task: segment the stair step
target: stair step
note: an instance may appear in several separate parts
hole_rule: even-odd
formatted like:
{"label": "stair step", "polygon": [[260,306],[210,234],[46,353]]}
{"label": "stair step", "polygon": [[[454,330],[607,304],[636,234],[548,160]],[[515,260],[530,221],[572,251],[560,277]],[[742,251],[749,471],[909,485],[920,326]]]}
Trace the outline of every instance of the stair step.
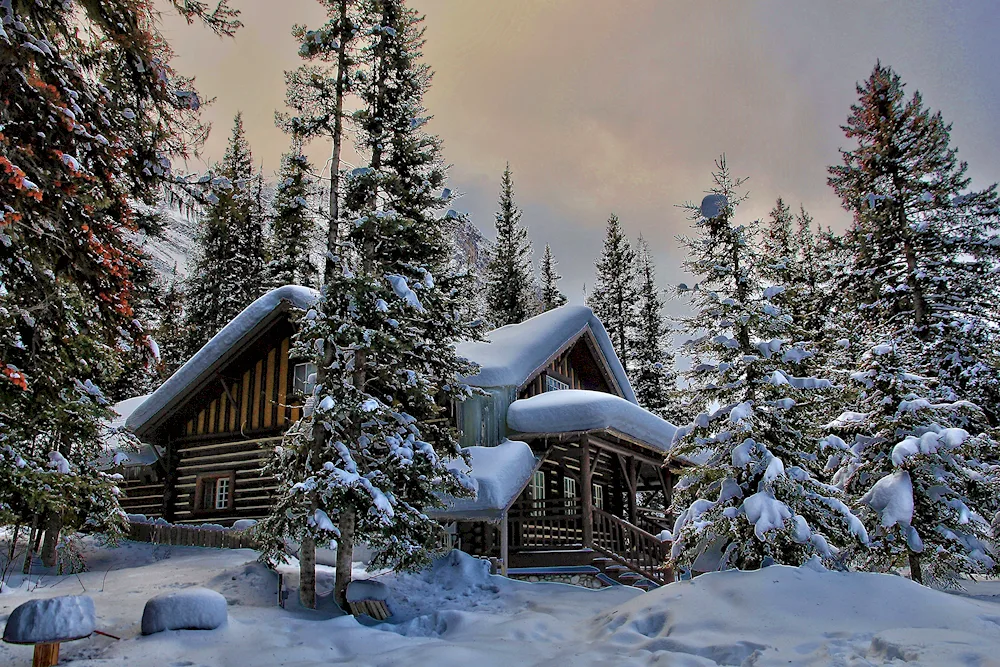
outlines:
{"label": "stair step", "polygon": [[591,566],[548,566],[546,567],[530,567],[508,568],[508,575],[520,575],[524,576],[531,575],[535,575],[582,574],[595,575],[599,573],[598,568]]}
{"label": "stair step", "polygon": [[594,577],[605,584],[609,586],[622,586],[622,584],[614,579],[603,573],[599,573]]}
{"label": "stair step", "polygon": [[655,589],[660,587],[660,585],[648,579],[643,578],[639,580],[632,583],[631,586],[645,590],[650,590]]}
{"label": "stair step", "polygon": [[605,568],[606,571],[617,571],[615,572],[624,571],[630,571],[630,569],[626,566],[618,564],[610,565]]}
{"label": "stair step", "polygon": [[636,573],[630,571],[626,571],[618,575],[619,581],[638,581],[646,578]]}

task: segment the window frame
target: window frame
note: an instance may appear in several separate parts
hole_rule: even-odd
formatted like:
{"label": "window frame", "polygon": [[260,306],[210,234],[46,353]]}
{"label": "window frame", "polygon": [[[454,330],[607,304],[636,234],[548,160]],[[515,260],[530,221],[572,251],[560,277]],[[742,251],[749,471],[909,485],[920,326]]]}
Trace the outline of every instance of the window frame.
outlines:
{"label": "window frame", "polygon": [[[310,375],[314,377],[318,371],[317,365],[311,362],[296,363],[292,367],[292,389],[294,393],[307,397],[311,396],[315,387],[315,380],[310,384],[309,379]],[[304,368],[304,377],[301,381],[301,389],[298,370]]]}
{"label": "window frame", "polygon": [[592,483],[592,494],[593,506],[598,509],[604,510],[604,490],[603,486],[595,482],[596,483]]}
{"label": "window frame", "polygon": [[547,480],[544,470],[538,469],[533,472],[531,477],[529,486],[532,506],[531,516],[539,517],[544,515],[544,502],[546,498],[546,488]]}
{"label": "window frame", "polygon": [[545,393],[552,391],[567,390],[571,388],[570,384],[548,373],[545,376]]}
{"label": "window frame", "polygon": [[572,509],[579,501],[578,485],[576,479],[568,475],[563,475],[563,495],[565,508]]}
{"label": "window frame", "polygon": [[[194,496],[192,500],[192,515],[203,515],[231,511],[234,507],[235,485],[235,470],[229,470],[199,474],[196,478]],[[228,486],[225,507],[218,507],[218,481],[225,478]],[[210,504],[206,508],[206,486],[211,482],[211,491],[208,497]]]}

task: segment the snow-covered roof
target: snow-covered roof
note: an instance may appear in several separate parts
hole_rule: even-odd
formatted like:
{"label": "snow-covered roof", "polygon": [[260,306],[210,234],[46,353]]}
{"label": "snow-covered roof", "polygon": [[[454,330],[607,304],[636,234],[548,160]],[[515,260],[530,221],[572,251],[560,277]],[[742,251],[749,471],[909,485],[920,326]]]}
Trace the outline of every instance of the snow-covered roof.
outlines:
{"label": "snow-covered roof", "polygon": [[[486,387],[521,386],[582,334],[589,330],[606,360],[610,374],[627,401],[637,403],[634,393],[604,327],[590,309],[584,306],[563,306],[539,315],[519,324],[504,326],[485,335],[486,341],[464,342],[457,345],[458,354],[479,365],[479,373],[463,380],[474,386]],[[125,425],[134,432],[138,432],[178,401],[205,376],[218,368],[231,350],[238,348],[242,340],[253,333],[286,303],[303,310],[312,306],[318,298],[318,291],[298,286],[284,286],[271,291],[256,300],[229,323],[154,392],[137,406],[132,406]]]}
{"label": "snow-covered roof", "polygon": [[607,361],[611,374],[626,400],[637,403],[635,395],[603,325],[590,309],[584,306],[566,305],[543,313],[518,324],[504,326],[486,334],[485,341],[465,342],[457,346],[458,354],[480,365],[479,373],[465,379],[470,385],[482,387],[520,386],[549,363],[553,357],[589,328]]}
{"label": "snow-covered roof", "polygon": [[172,404],[202,377],[216,367],[229,350],[236,348],[241,340],[252,333],[285,302],[304,310],[312,306],[318,298],[318,291],[300,286],[285,286],[273,290],[260,297],[238,315],[207,343],[189,360],[133,411],[126,421],[127,427],[136,432]]}
{"label": "snow-covered roof", "polygon": [[428,512],[432,517],[446,519],[497,519],[526,485],[539,462],[525,442],[505,440],[497,446],[491,447],[475,446],[467,448],[470,456],[471,468],[459,459],[449,463],[449,467],[471,477],[478,493],[475,499],[445,498],[446,508]]}
{"label": "snow-covered roof", "polygon": [[116,416],[107,424],[107,428],[102,437],[102,443],[104,452],[95,462],[100,469],[108,469],[119,465],[132,466],[141,466],[150,465],[158,460],[157,454],[153,447],[144,443],[136,443],[135,439],[122,433],[126,421],[133,411],[147,399],[149,394],[122,400],[111,407]]}
{"label": "snow-covered roof", "polygon": [[547,392],[512,403],[507,414],[507,424],[513,431],[524,434],[561,433],[606,430],[616,432],[662,452],[669,451],[676,430],[675,426],[637,405],[608,393],[583,390],[562,390]]}

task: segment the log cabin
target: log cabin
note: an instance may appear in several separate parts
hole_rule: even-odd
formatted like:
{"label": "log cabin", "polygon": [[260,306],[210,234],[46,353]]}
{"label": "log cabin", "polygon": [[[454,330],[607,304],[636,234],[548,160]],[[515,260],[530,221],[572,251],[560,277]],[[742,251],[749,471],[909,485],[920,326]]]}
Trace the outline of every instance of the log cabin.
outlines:
{"label": "log cabin", "polygon": [[[673,578],[665,564],[665,544],[657,537],[668,525],[669,516],[641,508],[636,498],[643,493],[669,508],[675,468],[665,462],[676,428],[640,407],[604,327],[588,307],[562,306],[521,323],[495,329],[482,341],[459,343],[458,353],[479,365],[479,372],[463,380],[483,391],[454,408],[454,418],[471,463],[452,462],[473,478],[478,493],[474,499],[443,498],[443,507],[431,514],[442,523],[452,545],[471,554],[496,558],[502,568],[587,567],[600,560],[658,585]],[[277,483],[262,474],[262,463],[290,425],[301,417],[316,367],[290,355],[295,328],[293,310],[306,310],[316,301],[315,291],[288,285],[269,292],[243,311],[151,395],[140,401],[132,399],[125,424],[142,442],[144,455],[122,463],[125,511],[178,524],[231,524],[239,520],[264,517]]]}

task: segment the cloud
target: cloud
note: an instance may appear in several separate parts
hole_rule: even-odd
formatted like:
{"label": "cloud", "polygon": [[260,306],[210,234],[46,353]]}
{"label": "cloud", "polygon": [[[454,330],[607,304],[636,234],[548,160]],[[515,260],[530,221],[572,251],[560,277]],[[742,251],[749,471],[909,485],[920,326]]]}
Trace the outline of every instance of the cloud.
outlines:
{"label": "cloud", "polygon": [[[779,194],[796,207],[802,201],[820,224],[843,228],[850,220],[826,183],[826,167],[840,160],[837,149],[848,144],[840,129],[855,98],[854,83],[866,77],[878,57],[892,66],[956,127],[953,136],[979,185],[995,181],[1000,161],[992,150],[1000,136],[992,116],[1000,101],[997,34],[1000,20],[990,1],[963,3],[961,13],[939,2],[911,3],[748,1],[669,3],[656,0],[507,0],[503,1],[417,0],[410,4],[427,15],[425,58],[436,72],[426,103],[435,118],[430,127],[443,138],[454,189],[467,193],[460,203],[489,236],[500,175],[507,160],[514,171],[517,196],[538,251],[550,242],[564,276],[564,289],[577,302],[591,279],[607,216],[615,211],[632,237],[642,233],[653,248],[663,283],[684,280],[674,237],[689,227],[679,203],[698,199],[709,184],[713,160],[725,152],[735,174],[749,176],[750,202],[740,210],[753,218],[765,215]],[[241,1],[246,27],[232,43],[170,19],[167,36],[178,52],[180,71],[197,75],[203,92],[218,98],[208,112],[218,128],[205,150],[208,157],[221,157],[232,113],[242,108],[255,156],[272,172],[288,140],[273,127],[272,115],[284,98],[282,72],[299,64],[289,32],[292,22],[315,25],[324,17],[317,2]],[[316,161],[324,161],[330,149],[317,143],[309,149]]]}

